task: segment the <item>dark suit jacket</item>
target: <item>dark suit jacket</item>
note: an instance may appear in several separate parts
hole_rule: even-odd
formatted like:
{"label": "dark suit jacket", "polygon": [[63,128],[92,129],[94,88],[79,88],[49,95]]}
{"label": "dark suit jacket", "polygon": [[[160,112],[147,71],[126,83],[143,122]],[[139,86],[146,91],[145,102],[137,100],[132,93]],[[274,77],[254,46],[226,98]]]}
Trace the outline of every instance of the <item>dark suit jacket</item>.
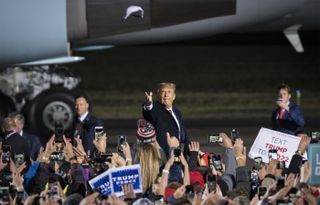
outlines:
{"label": "dark suit jacket", "polygon": [[[148,121],[155,127],[157,138],[157,140],[159,144],[168,156],[169,156],[169,148],[167,144],[167,140],[166,133],[169,132],[170,136],[174,136],[178,137],[179,135],[179,129],[177,124],[173,117],[163,104],[156,102],[157,103],[153,103],[153,107],[150,111],[146,110],[143,107],[143,117]],[[180,125],[180,142],[185,144],[184,150],[186,155],[188,149],[188,145],[189,141],[187,137],[186,132],[181,113],[179,110],[174,107],[172,109],[178,120]]]}
{"label": "dark suit jacket", "polygon": [[300,130],[304,127],[305,123],[304,117],[300,107],[291,102],[289,104],[289,112],[287,111],[284,112],[284,115],[282,120],[279,119],[280,109],[281,108],[276,109],[273,113],[272,117],[273,129],[285,133],[294,135],[294,133]]}
{"label": "dark suit jacket", "polygon": [[93,141],[95,137],[95,126],[103,126],[103,122],[95,117],[89,113],[83,121],[84,122],[79,122],[81,121],[77,118],[74,119],[73,130],[73,137],[77,137],[79,134],[82,141],[83,145],[86,152],[89,150],[90,150],[90,154],[93,154],[94,150],[95,152],[95,148],[93,142]]}
{"label": "dark suit jacket", "polygon": [[38,136],[28,133],[24,131],[23,132],[22,137],[27,141],[30,148],[30,153],[29,155],[31,159],[35,161],[37,159],[40,148],[42,145]]}
{"label": "dark suit jacket", "polygon": [[[3,144],[11,146],[12,159],[14,159],[14,154],[19,154],[23,153],[26,157],[29,157],[30,152],[30,148],[28,144],[27,140],[26,140],[16,132],[13,133],[13,134],[6,138],[4,140]],[[6,132],[4,136],[9,136],[7,135],[11,132]]]}

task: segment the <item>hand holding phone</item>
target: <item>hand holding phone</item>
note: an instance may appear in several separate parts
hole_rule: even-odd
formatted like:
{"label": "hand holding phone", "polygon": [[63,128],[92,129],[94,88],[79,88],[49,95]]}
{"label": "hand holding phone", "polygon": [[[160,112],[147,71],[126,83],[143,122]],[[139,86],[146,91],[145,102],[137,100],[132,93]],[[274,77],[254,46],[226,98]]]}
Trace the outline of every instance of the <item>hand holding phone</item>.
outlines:
{"label": "hand holding phone", "polygon": [[58,143],[63,143],[64,141],[63,137],[64,135],[64,126],[61,124],[56,124],[55,127],[55,134],[54,132],[55,136],[55,142]]}
{"label": "hand holding phone", "polygon": [[95,140],[97,140],[98,142],[99,138],[101,138],[102,137],[104,133],[104,129],[103,126],[95,126],[94,130],[95,128]]}
{"label": "hand holding phone", "polygon": [[122,153],[123,151],[123,147],[122,149],[121,145],[125,145],[126,142],[127,144],[127,137],[122,135],[120,136],[118,136],[118,147],[117,145],[118,149],[118,152]]}

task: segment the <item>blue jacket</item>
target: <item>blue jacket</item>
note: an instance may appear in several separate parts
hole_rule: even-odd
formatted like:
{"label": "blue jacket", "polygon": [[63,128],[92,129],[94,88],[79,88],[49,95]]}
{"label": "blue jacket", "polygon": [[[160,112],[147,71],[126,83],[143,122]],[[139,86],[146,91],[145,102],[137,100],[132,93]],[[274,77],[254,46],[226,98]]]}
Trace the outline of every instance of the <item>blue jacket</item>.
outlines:
{"label": "blue jacket", "polygon": [[304,127],[305,123],[304,117],[302,111],[300,107],[291,102],[289,102],[289,111],[286,110],[284,113],[283,119],[279,119],[280,109],[281,108],[276,109],[273,113],[272,117],[273,129],[281,132],[294,135],[295,133],[296,132],[300,130]]}
{"label": "blue jacket", "polygon": [[24,131],[23,132],[22,137],[27,140],[28,144],[30,148],[30,155],[29,155],[31,159],[35,161],[36,160],[37,160],[38,155],[40,148],[42,145],[38,136],[28,133]]}

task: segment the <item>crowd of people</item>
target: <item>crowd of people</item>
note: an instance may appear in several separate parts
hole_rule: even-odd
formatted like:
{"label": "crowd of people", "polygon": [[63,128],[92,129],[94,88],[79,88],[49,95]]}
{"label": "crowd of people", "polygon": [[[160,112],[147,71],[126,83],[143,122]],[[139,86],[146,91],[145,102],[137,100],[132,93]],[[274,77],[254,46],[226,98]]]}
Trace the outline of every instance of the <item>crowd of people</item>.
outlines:
{"label": "crowd of people", "polygon": [[[62,204],[113,204],[117,205],[126,204],[191,204],[195,205],[224,204],[238,205],[251,204],[320,204],[320,186],[308,185],[308,179],[311,173],[310,164],[303,156],[312,140],[303,130],[304,120],[300,107],[290,102],[291,90],[287,85],[281,85],[278,89],[277,108],[272,115],[272,119],[275,130],[297,135],[301,138],[298,148],[287,167],[281,166],[281,162],[271,157],[267,164],[257,160],[254,167],[249,167],[246,148],[241,137],[234,138],[224,133],[219,133],[216,144],[224,148],[224,159],[217,153],[209,153],[202,150],[199,142],[193,141],[188,137],[181,113],[173,104],[176,97],[176,88],[174,83],[160,83],[157,92],[158,101],[154,102],[152,92],[145,92],[145,102],[142,108],[142,118],[137,121],[136,144],[129,145],[125,136],[120,136],[116,152],[111,152],[108,146],[108,138],[102,122],[91,114],[88,99],[84,96],[78,96],[75,100],[75,105],[77,116],[74,122],[72,133],[65,135],[57,130],[42,148],[39,138],[24,131],[24,117],[19,113],[12,113],[2,120],[2,127],[0,171],[0,204],[41,204],[45,205]],[[140,165],[142,182],[142,192],[136,193],[131,183],[122,185],[123,196],[105,195],[89,186],[88,181],[112,168],[130,166],[136,164]]]}

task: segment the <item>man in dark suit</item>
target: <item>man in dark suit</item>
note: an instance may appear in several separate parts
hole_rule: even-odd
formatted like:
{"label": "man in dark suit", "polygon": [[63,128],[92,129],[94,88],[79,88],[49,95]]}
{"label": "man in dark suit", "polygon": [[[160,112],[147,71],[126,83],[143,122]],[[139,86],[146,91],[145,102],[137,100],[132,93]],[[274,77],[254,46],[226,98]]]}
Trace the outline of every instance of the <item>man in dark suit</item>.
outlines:
{"label": "man in dark suit", "polygon": [[75,106],[77,114],[77,118],[74,120],[73,129],[73,136],[74,138],[80,136],[81,139],[85,150],[87,153],[89,150],[91,155],[95,151],[95,147],[94,146],[93,141],[95,138],[95,127],[98,126],[102,126],[103,128],[103,122],[92,115],[90,114],[89,109],[89,105],[88,100],[85,96],[81,95],[76,98]]}
{"label": "man in dark suit", "polygon": [[30,133],[24,131],[25,120],[24,116],[20,113],[14,112],[16,113],[10,113],[9,116],[10,117],[13,119],[16,125],[16,132],[26,140],[27,140],[28,144],[30,148],[30,152],[29,155],[32,160],[37,160],[38,155],[40,148],[42,145],[39,137]]}
{"label": "man in dark suit", "polygon": [[304,117],[300,107],[292,102],[290,101],[291,97],[291,90],[289,86],[285,84],[283,84],[278,87],[277,92],[278,90],[278,97],[276,101],[276,104],[278,108],[274,111],[272,117],[273,129],[285,133],[294,135],[294,133],[300,130],[304,127],[305,123]]}
{"label": "man in dark suit", "polygon": [[159,144],[169,157],[169,148],[167,142],[167,132],[172,136],[176,137],[184,148],[185,154],[187,153],[189,139],[187,137],[185,128],[181,113],[178,109],[173,106],[174,101],[176,96],[175,91],[176,87],[174,83],[159,83],[157,92],[158,96],[158,102],[153,103],[153,99],[152,92],[149,93],[145,92],[146,98],[146,102],[143,106],[143,117],[148,121],[154,126],[156,130],[157,140]]}
{"label": "man in dark suit", "polygon": [[29,157],[30,149],[27,140],[26,140],[16,132],[16,126],[14,121],[13,118],[9,117],[5,117],[2,122],[3,138],[4,138],[3,145],[9,145],[11,148],[11,156],[13,160],[13,158],[15,154],[24,154],[26,158]]}

